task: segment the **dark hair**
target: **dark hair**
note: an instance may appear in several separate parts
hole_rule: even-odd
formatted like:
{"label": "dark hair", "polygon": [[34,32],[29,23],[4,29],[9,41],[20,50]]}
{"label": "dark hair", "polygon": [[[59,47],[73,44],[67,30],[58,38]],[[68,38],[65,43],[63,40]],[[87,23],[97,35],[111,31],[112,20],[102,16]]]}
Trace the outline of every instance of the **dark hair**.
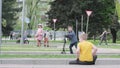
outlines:
{"label": "dark hair", "polygon": [[68,27],[72,27],[73,29],[73,26],[72,25],[68,25]]}

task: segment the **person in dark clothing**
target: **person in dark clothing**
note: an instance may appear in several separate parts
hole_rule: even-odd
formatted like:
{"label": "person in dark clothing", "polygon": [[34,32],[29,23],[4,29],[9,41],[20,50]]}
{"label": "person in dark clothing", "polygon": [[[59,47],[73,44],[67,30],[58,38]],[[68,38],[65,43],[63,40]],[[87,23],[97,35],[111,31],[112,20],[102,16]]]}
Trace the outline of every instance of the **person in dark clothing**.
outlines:
{"label": "person in dark clothing", "polygon": [[13,32],[10,32],[10,40],[13,40]]}
{"label": "person in dark clothing", "polygon": [[68,34],[66,35],[69,39],[71,42],[69,47],[70,51],[70,54],[74,54],[73,53],[72,47],[75,46],[77,49],[77,38],[74,31],[73,32],[73,27],[72,26],[68,26]]}
{"label": "person in dark clothing", "polygon": [[97,59],[97,55],[93,56],[93,61],[88,62],[90,61],[83,61],[85,62],[78,60],[80,59],[73,60],[75,61],[70,61],[69,64],[72,65],[95,65],[96,59]]}
{"label": "person in dark clothing", "polygon": [[107,45],[107,34],[110,33],[105,30],[100,36],[100,41],[99,45],[101,45],[104,40],[106,45]]}
{"label": "person in dark clothing", "polygon": [[50,32],[50,40],[52,40],[52,34]]}

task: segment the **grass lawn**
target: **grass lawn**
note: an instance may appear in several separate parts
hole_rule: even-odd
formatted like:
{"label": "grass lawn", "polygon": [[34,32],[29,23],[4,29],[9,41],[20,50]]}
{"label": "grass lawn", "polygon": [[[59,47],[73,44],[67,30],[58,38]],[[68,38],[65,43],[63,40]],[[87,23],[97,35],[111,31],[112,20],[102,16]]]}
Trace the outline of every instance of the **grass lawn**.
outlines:
{"label": "grass lawn", "polygon": [[105,45],[105,43],[102,43],[102,45],[97,44],[99,43],[99,40],[94,41],[92,40],[88,40],[93,43],[99,48],[109,48],[116,49],[120,49],[120,42],[119,44],[120,41],[117,41],[117,43],[111,43],[111,39],[109,42],[108,40],[108,45]]}
{"label": "grass lawn", "polygon": [[[26,46],[21,46],[17,45],[19,46],[5,46],[1,47],[1,50],[4,51],[53,51],[51,52],[55,51],[55,52],[59,51],[57,52],[62,51],[62,48],[54,48],[52,47],[48,48],[42,47],[38,47],[30,45],[29,46],[25,45]],[[107,48],[116,49],[120,49],[120,46],[112,45],[108,45],[110,46],[96,46],[99,48]],[[69,51],[69,48],[64,49],[67,51]]]}
{"label": "grass lawn", "polygon": [[[76,58],[76,56],[74,55],[51,55],[45,54],[47,55],[0,55],[0,58]],[[120,58],[120,55],[99,55],[98,58]]]}
{"label": "grass lawn", "polygon": [[[47,48],[43,47],[37,47],[34,45],[30,45],[32,44],[27,45],[13,44],[15,45],[10,44],[8,45],[2,45],[1,50],[2,51],[48,51],[46,52],[50,51],[61,52],[62,49],[60,48],[51,47]],[[62,54],[58,55],[51,55],[47,54],[43,55],[6,55],[2,54],[4,55],[0,55],[0,58],[76,58],[75,55],[60,55]],[[99,41],[98,40],[94,41],[92,40],[88,40],[94,43],[97,47],[102,48],[109,48],[116,49],[120,49],[120,45],[117,43],[117,45],[112,43],[108,43],[110,44],[107,46],[104,45],[104,44],[100,46],[97,45]],[[120,58],[120,55],[99,55],[98,58]],[[57,43],[63,43],[63,41],[52,41],[50,42],[57,45]],[[66,51],[69,51],[69,48],[66,48]],[[118,42],[120,41],[116,41]],[[68,42],[67,44],[69,44]]]}
{"label": "grass lawn", "polygon": [[[28,44],[28,45],[20,45],[20,44],[14,44],[12,45],[12,44],[3,44],[1,48],[2,51],[61,51],[62,50],[62,48],[50,47],[49,48],[45,48],[45,47],[36,47],[35,45],[32,44]],[[99,40],[96,40],[97,41],[89,40],[90,42],[94,43],[98,48],[112,48],[112,49],[120,49],[120,46],[119,43],[116,44],[110,43],[110,41],[109,41],[109,45],[106,46],[106,45],[104,45],[104,43],[101,46],[98,46]],[[60,45],[63,46],[63,45],[61,45],[61,44],[63,44],[63,41],[51,41],[52,44],[54,44],[54,46],[60,46]],[[66,48],[66,51],[69,51],[69,48]],[[66,44],[67,47],[69,45],[69,42]],[[33,42],[35,44],[34,40]],[[61,43],[60,45],[58,45],[60,43]],[[118,40],[117,42],[119,42]],[[52,46],[51,44],[50,46]],[[12,42],[12,41],[11,41]],[[58,43],[58,44],[57,43]]]}
{"label": "grass lawn", "polygon": [[[24,46],[20,45],[6,45],[8,46],[3,46],[1,47],[1,51],[61,51],[63,49],[59,48],[52,47],[46,48],[48,47],[44,48],[46,47],[37,47],[33,45],[22,45]],[[67,51],[70,49],[66,48],[66,52]]]}

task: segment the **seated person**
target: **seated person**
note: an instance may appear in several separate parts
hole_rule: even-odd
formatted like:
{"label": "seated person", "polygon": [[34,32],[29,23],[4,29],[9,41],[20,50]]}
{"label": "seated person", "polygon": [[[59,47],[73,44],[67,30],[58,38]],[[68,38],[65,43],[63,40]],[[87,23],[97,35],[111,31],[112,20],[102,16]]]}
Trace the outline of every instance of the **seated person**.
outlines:
{"label": "seated person", "polygon": [[87,41],[87,34],[83,33],[80,35],[79,36],[79,41],[81,42],[78,43],[77,52],[77,60],[73,61],[70,61],[69,64],[73,64],[86,65],[94,65],[97,58],[96,54],[97,50],[97,47],[92,44],[92,43]]}

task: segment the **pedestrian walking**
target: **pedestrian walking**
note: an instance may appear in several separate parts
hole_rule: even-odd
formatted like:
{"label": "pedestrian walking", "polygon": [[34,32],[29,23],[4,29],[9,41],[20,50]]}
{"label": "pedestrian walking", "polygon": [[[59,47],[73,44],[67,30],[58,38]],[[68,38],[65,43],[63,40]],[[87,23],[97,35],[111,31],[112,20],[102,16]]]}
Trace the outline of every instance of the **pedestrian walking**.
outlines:
{"label": "pedestrian walking", "polygon": [[43,31],[42,24],[38,24],[38,29],[36,34],[35,37],[37,41],[37,46],[40,47],[41,46],[41,42],[43,38]]}

